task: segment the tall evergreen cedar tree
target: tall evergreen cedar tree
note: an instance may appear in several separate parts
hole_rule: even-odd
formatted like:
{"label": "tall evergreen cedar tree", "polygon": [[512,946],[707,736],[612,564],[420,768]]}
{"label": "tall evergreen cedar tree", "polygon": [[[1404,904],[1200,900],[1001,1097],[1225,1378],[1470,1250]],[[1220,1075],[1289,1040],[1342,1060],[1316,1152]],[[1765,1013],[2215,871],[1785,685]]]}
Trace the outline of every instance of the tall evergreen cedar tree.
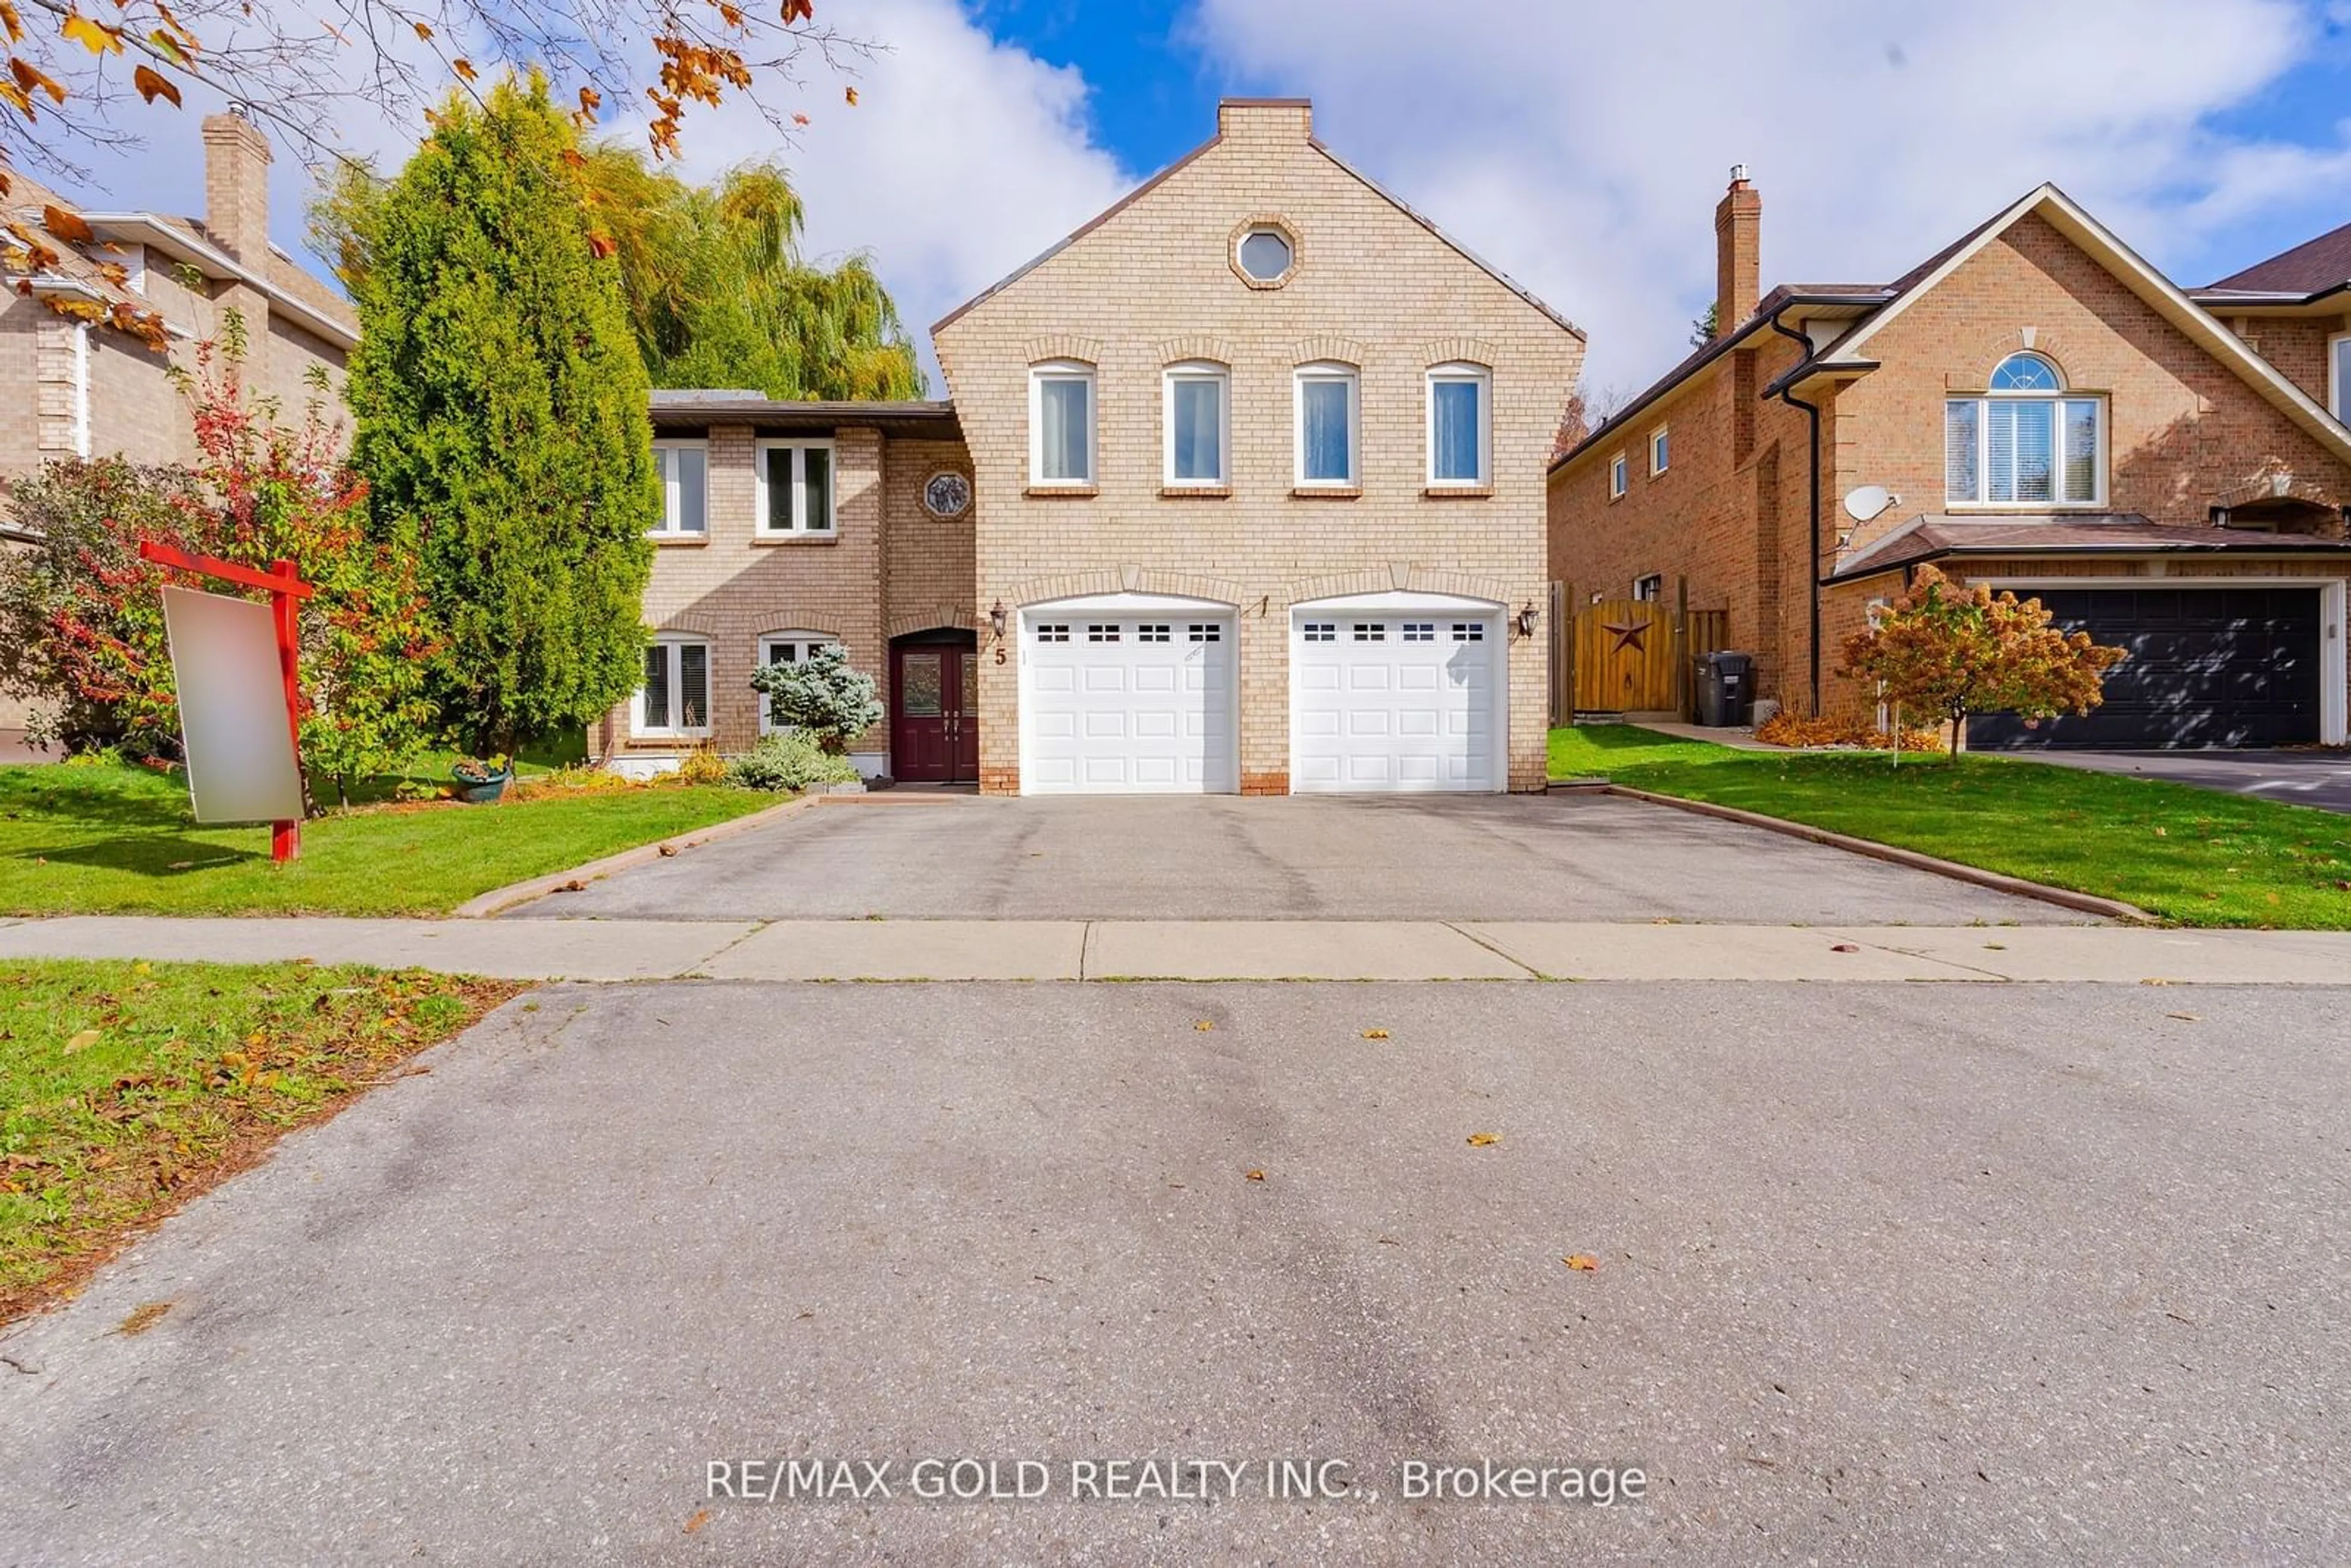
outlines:
{"label": "tall evergreen cedar tree", "polygon": [[381,537],[420,553],[443,643],[431,683],[444,728],[485,756],[596,719],[639,685],[644,638],[639,617],[661,501],[651,456],[647,376],[636,348],[619,263],[591,213],[575,129],[537,77],[497,84],[479,104],[455,93],[434,117],[434,131],[391,183],[340,209],[354,220],[344,255],[365,258],[345,275],[362,329],[348,368],[348,398],[355,416],[353,463],[369,480],[371,525]]}

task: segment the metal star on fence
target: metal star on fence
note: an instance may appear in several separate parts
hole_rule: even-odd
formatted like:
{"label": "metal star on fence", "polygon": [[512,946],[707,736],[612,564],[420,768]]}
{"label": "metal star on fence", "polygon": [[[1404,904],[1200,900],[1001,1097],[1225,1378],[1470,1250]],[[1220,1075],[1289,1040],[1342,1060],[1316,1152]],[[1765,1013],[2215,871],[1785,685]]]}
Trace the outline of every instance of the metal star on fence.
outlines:
{"label": "metal star on fence", "polygon": [[1612,653],[1632,652],[1638,653],[1645,652],[1643,639],[1649,629],[1649,623],[1645,622],[1624,624],[1604,624],[1603,630],[1612,634],[1617,640]]}

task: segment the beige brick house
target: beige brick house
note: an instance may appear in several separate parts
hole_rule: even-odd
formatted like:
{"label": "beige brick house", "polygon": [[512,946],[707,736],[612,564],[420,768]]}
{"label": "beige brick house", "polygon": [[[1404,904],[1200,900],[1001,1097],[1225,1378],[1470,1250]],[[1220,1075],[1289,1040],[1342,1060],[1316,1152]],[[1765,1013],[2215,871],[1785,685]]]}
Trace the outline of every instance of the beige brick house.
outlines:
{"label": "beige brick house", "polygon": [[2054,186],[2031,193],[1893,284],[1783,285],[1759,298],[1760,195],[1740,177],[1717,208],[1717,335],[1552,465],[1549,498],[1551,572],[1578,599],[1658,594],[1681,579],[1693,607],[1728,611],[1729,645],[1758,655],[1758,692],[1796,712],[1866,713],[1873,696],[1835,677],[1842,642],[1921,564],[2039,597],[2066,623],[2131,650],[2096,713],[2029,730],[2002,715],[1971,723],[1970,745],[2128,747],[2264,745],[2345,740],[2346,507],[2351,507],[2351,431],[2344,424],[2351,371],[2351,228],[2200,291],[2178,288]]}
{"label": "beige brick house", "polygon": [[1582,334],[1322,148],[1301,100],[1227,100],[1211,141],[933,329],[953,404],[798,406],[716,394],[661,394],[653,412],[672,508],[646,608],[656,640],[643,692],[607,719],[601,741],[620,767],[664,767],[688,743],[736,750],[757,734],[753,661],[802,657],[809,643],[837,639],[886,685],[890,718],[856,748],[865,769],[907,780],[976,779],[990,792],[1539,789],[1545,767],[1543,463],[1582,357]]}
{"label": "beige brick house", "polygon": [[[197,341],[214,338],[229,308],[242,312],[248,336],[246,384],[256,394],[276,398],[290,415],[315,395],[339,409],[340,372],[359,330],[348,301],[269,242],[266,176],[272,152],[265,137],[244,117],[224,112],[201,122],[205,158],[205,210],[203,218],[83,205],[12,171],[6,216],[57,258],[41,261],[14,235],[0,236],[0,532],[10,532],[5,482],[59,457],[122,455],[141,462],[183,462],[195,455],[187,405],[168,374]],[[60,312],[52,304],[71,302],[158,311],[169,329],[172,349],[161,354],[131,335]],[[47,230],[43,210],[52,206],[79,217],[95,237],[77,246]],[[0,697],[0,731],[22,725],[22,710]],[[319,369],[330,378],[323,394],[309,385]]]}

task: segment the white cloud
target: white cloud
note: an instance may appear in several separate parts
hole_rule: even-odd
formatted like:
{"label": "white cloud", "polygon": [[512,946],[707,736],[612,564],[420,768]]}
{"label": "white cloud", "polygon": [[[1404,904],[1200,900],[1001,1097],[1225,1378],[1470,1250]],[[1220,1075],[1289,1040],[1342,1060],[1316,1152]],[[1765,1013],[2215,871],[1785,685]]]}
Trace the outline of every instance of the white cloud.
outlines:
{"label": "white cloud", "polygon": [[1252,84],[1314,96],[1323,138],[1592,332],[1591,372],[1598,384],[1637,388],[1685,351],[1688,323],[1713,296],[1712,210],[1732,162],[1748,162],[1765,196],[1764,281],[1876,281],[1900,273],[2039,182],[2053,178],[2157,261],[2199,260],[2205,241],[2248,212],[2320,203],[2351,173],[2351,142],[2338,127],[2326,145],[2252,143],[2211,133],[2208,117],[2249,99],[2305,56],[2318,24],[2314,13],[2283,0],[1990,0],[1966,6],[1882,5],[1861,0],[1791,0],[1767,7],[1720,0],[1635,7],[1573,7],[1541,0],[1462,0],[1440,12],[1405,0],[1200,0],[1192,35],[1219,65]]}
{"label": "white cloud", "polygon": [[787,163],[809,211],[808,253],[817,257],[866,249],[920,345],[935,394],[944,393],[925,329],[937,317],[1040,252],[1112,203],[1138,180],[1091,138],[1084,78],[994,39],[952,0],[860,0],[855,29],[889,47],[858,68],[859,106],[846,107],[838,83],[812,76],[809,125],[795,147],[779,147],[772,130],[746,106],[687,124],[684,140],[688,173],[702,179],[747,157],[777,154]]}

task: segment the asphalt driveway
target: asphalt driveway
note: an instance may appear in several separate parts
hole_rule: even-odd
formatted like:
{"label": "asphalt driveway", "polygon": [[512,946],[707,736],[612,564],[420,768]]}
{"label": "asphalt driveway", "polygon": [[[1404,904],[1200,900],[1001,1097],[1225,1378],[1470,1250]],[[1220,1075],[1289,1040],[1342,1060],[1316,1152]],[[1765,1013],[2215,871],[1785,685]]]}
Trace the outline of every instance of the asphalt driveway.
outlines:
{"label": "asphalt driveway", "polygon": [[522,907],[521,916],[645,916],[673,918],[1334,919],[1687,921],[1773,924],[2082,923],[2085,915],[1779,835],[1656,805],[1601,795],[1399,797],[990,797],[892,792],[822,803],[777,822]]}
{"label": "asphalt driveway", "polygon": [[2138,776],[2340,812],[2351,812],[2351,754],[2341,751],[2250,750],[2233,751],[2165,751],[2145,752],[2035,751],[2011,754],[2023,759],[2116,774]]}
{"label": "asphalt driveway", "polygon": [[[2351,1303],[2336,1276],[2351,1164],[2343,991],[2116,987],[1718,986],[669,987],[555,988],[517,1005],[169,1223],[72,1304],[0,1336],[0,1561],[28,1563],[610,1563],[2342,1562],[2351,1559]],[[707,1495],[711,1461],[931,1458],[1340,1459],[1361,1490],[1340,1501],[749,1502]],[[1638,1463],[1653,1479],[1639,1506],[1404,1501],[1398,1467],[1412,1458]],[[169,1310],[136,1337],[117,1328],[149,1302]]]}

